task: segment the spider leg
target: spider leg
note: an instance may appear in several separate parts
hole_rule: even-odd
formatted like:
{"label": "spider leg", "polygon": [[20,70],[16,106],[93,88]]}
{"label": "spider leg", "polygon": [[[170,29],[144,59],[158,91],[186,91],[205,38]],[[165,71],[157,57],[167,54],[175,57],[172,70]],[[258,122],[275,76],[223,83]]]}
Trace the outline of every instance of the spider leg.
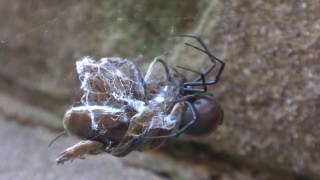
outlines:
{"label": "spider leg", "polygon": [[136,149],[140,144],[143,140],[142,136],[137,136],[139,137],[132,137],[132,139],[128,142],[129,143],[120,148],[116,151],[111,152],[114,156],[121,157],[125,156]]}
{"label": "spider leg", "polygon": [[[218,82],[223,71],[225,66],[225,63],[213,55],[208,51],[206,51],[200,48],[195,46],[188,43],[185,43],[186,45],[194,48],[208,55],[211,61],[215,60],[219,62],[221,65],[216,76],[215,80],[211,81],[210,85],[214,84]],[[216,66],[216,62],[213,63],[215,64],[213,64],[202,74],[206,75],[210,73],[214,68]],[[192,81],[197,81],[201,80],[201,77],[199,77]]]}
{"label": "spider leg", "polygon": [[152,68],[154,64],[158,62],[162,64],[165,70],[168,82],[169,81],[173,80],[172,79],[171,75],[170,77],[170,72],[168,64],[160,57],[162,56],[157,56],[159,57],[155,57],[155,58],[149,67],[146,75],[145,76],[146,78],[149,74],[150,73],[152,72],[148,72],[150,71],[148,70]]}
{"label": "spider leg", "polygon": [[[204,75],[205,76],[209,74],[215,67],[216,66],[216,62],[219,62],[221,65],[216,76],[215,80],[211,81],[206,85],[211,85],[217,83],[219,80],[222,73],[224,69],[225,63],[216,57],[210,52],[208,48],[202,40],[202,39],[196,36],[188,35],[175,35],[173,36],[182,37],[187,37],[192,38],[198,41],[203,49],[200,48],[188,43],[185,43],[185,45],[189,46],[202,52],[209,56],[209,58],[213,64],[203,73]],[[196,82],[201,80],[201,76],[198,77],[191,82]]]}
{"label": "spider leg", "polygon": [[[193,81],[184,83],[184,92],[191,93],[203,93],[207,92],[207,85],[211,85],[216,83],[217,82],[210,80],[212,81],[206,81],[205,78],[205,74],[200,72],[198,72],[188,68],[180,66],[176,66],[176,67],[189,71],[196,73],[201,77],[201,82],[195,82]],[[194,86],[202,86],[203,89],[197,89],[191,88],[189,87],[193,87]]]}
{"label": "spider leg", "polygon": [[[194,83],[196,82],[194,82],[190,83],[184,83],[184,92],[203,92],[203,93],[207,92],[207,82],[205,80],[205,76],[204,74],[188,68],[180,66],[175,66],[177,67],[185,70],[190,71],[197,74],[201,77],[201,82],[197,82],[196,81],[197,84],[194,84],[196,85],[192,84]],[[191,86],[198,86],[202,86],[203,89],[194,89],[189,87]],[[201,84],[198,85],[198,84],[199,83]]]}
{"label": "spider leg", "polygon": [[119,157],[122,157],[128,154],[136,149],[141,143],[144,139],[143,137],[147,132],[147,130],[144,130],[141,135],[133,137],[125,143],[120,145],[119,146],[112,149],[106,151],[116,156]]}
{"label": "spider leg", "polygon": [[209,93],[205,92],[207,93],[197,93],[183,96],[183,97],[178,99],[174,101],[173,100],[173,104],[175,104],[179,102],[187,101],[191,102],[197,98],[200,97],[206,98],[208,96],[213,96],[213,94]]}
{"label": "spider leg", "polygon": [[191,110],[192,114],[192,120],[187,123],[187,124],[182,127],[176,132],[168,135],[154,136],[147,136],[143,138],[147,140],[152,139],[164,139],[176,137],[183,133],[197,121],[197,117],[198,117],[197,111],[193,105],[193,104],[185,100],[181,100],[181,101],[186,103]]}

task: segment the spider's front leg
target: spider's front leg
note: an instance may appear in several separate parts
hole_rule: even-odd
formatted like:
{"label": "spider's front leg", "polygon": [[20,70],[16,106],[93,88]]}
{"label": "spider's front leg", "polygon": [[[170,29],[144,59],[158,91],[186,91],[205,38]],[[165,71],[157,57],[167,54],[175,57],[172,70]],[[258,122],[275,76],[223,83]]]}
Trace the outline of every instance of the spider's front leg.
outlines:
{"label": "spider's front leg", "polygon": [[57,164],[62,164],[67,161],[71,160],[71,161],[77,158],[81,158],[85,155],[87,154],[92,155],[100,154],[100,153],[104,152],[105,146],[104,144],[96,141],[86,140],[82,141],[80,141],[80,142],[70,147],[63,151],[60,155],[56,160]]}

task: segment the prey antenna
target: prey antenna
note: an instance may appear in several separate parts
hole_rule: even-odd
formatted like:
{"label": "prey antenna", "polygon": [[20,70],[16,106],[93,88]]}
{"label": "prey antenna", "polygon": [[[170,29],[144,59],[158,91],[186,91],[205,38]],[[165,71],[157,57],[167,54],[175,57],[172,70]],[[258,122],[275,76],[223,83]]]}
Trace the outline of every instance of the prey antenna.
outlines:
{"label": "prey antenna", "polygon": [[61,137],[68,134],[67,133],[66,131],[62,131],[64,132],[60,132],[54,139],[52,139],[48,145],[48,147],[51,147],[52,144]]}

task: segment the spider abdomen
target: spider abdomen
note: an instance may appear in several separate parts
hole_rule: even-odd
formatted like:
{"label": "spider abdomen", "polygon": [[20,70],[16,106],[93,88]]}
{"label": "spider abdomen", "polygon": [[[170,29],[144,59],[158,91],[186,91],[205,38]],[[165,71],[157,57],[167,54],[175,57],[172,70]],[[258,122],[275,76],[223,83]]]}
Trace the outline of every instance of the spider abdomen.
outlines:
{"label": "spider abdomen", "polygon": [[[213,96],[207,96],[209,95],[201,97],[195,99],[192,103],[194,107],[197,112],[197,119],[194,124],[189,127],[186,132],[186,134],[194,136],[198,136],[205,135],[215,130],[223,121],[224,114],[223,110],[220,105],[215,99]],[[192,117],[192,113],[190,108],[189,107],[184,116],[183,123],[184,124],[185,124],[191,121]]]}

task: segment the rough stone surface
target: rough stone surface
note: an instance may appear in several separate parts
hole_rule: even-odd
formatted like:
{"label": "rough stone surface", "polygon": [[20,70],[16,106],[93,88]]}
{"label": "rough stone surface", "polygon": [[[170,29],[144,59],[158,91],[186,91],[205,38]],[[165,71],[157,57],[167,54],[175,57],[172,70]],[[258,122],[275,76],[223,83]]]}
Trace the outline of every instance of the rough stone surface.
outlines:
{"label": "rough stone surface", "polygon": [[[214,54],[224,60],[227,64],[220,83],[211,89],[224,107],[225,115],[224,125],[216,133],[202,141],[212,144],[214,149],[232,154],[263,166],[276,167],[308,175],[314,175],[320,177],[319,129],[320,105],[320,22],[320,4],[318,0],[308,1],[213,1],[204,14],[203,20],[195,31],[196,35],[200,33],[213,50]],[[199,60],[200,67],[207,65],[202,56],[187,48],[187,50],[179,47],[174,57],[174,61],[178,64],[184,64],[184,59],[190,58]]]}
{"label": "rough stone surface", "polygon": [[1,117],[0,122],[0,131],[1,151],[0,158],[2,163],[0,165],[0,179],[13,180],[23,180],[27,179],[42,180],[68,180],[72,179],[81,180],[96,179],[94,180],[121,179],[125,180],[130,179],[143,179],[147,180],[151,179],[158,180],[164,179],[148,171],[130,167],[124,165],[121,160],[111,156],[106,155],[96,156],[91,156],[85,160],[76,160],[71,163],[67,163],[63,165],[59,166],[55,163],[55,159],[57,156],[66,145],[71,143],[70,139],[67,141],[61,141],[50,148],[48,148],[48,143],[55,135],[44,130],[21,126],[13,122],[5,121]]}
{"label": "rough stone surface", "polygon": [[49,148],[48,144],[52,138],[56,136],[56,133],[49,132],[47,129],[23,126],[20,124],[16,123],[14,119],[9,119],[5,120],[0,116],[0,132],[1,150],[0,159],[2,163],[0,165],[0,179],[11,180],[22,180],[26,179],[45,180],[68,180],[72,179],[79,180],[96,179],[94,180],[123,179],[137,179],[158,180],[162,179],[185,180],[208,180],[212,179],[217,180],[273,180],[277,179],[286,180],[294,180],[294,177],[282,176],[278,176],[268,172],[256,172],[246,168],[239,169],[231,167],[227,164],[221,164],[217,163],[215,169],[209,169],[202,165],[195,162],[192,164],[180,161],[176,161],[163,154],[153,153],[141,153],[135,152],[124,158],[118,158],[105,154],[97,156],[88,156],[83,160],[77,159],[72,162],[65,163],[64,165],[57,165],[55,159],[60,152],[66,147],[75,142],[75,139],[66,138],[62,138]]}
{"label": "rough stone surface", "polygon": [[[225,112],[225,123],[214,134],[206,138],[198,138],[193,141],[207,143],[216,151],[222,152],[258,167],[277,169],[281,171],[320,178],[319,130],[320,104],[320,18],[320,4],[318,0],[271,1],[249,1],[223,0],[203,1],[199,4],[194,1],[164,1],[144,1],[140,4],[127,0],[120,4],[111,0],[106,4],[98,0],[88,2],[80,1],[42,1],[34,0],[26,2],[14,1],[0,1],[0,76],[1,102],[0,112],[14,119],[47,124],[48,120],[41,121],[41,118],[59,119],[66,108],[77,98],[78,84],[74,71],[74,62],[82,56],[91,55],[96,57],[121,55],[128,56],[143,67],[151,57],[160,55],[168,51],[173,54],[168,56],[170,62],[195,69],[209,64],[204,55],[184,46],[178,46],[173,49],[173,43],[169,44],[164,36],[170,33],[200,34],[215,54],[226,62],[227,66],[219,84],[210,89],[221,103]],[[246,179],[253,172],[249,171],[228,174],[229,179]],[[157,10],[160,4],[165,11]],[[140,54],[147,54],[147,57],[140,58]],[[212,177],[213,180],[228,176]],[[14,97],[2,96],[2,92]]]}

